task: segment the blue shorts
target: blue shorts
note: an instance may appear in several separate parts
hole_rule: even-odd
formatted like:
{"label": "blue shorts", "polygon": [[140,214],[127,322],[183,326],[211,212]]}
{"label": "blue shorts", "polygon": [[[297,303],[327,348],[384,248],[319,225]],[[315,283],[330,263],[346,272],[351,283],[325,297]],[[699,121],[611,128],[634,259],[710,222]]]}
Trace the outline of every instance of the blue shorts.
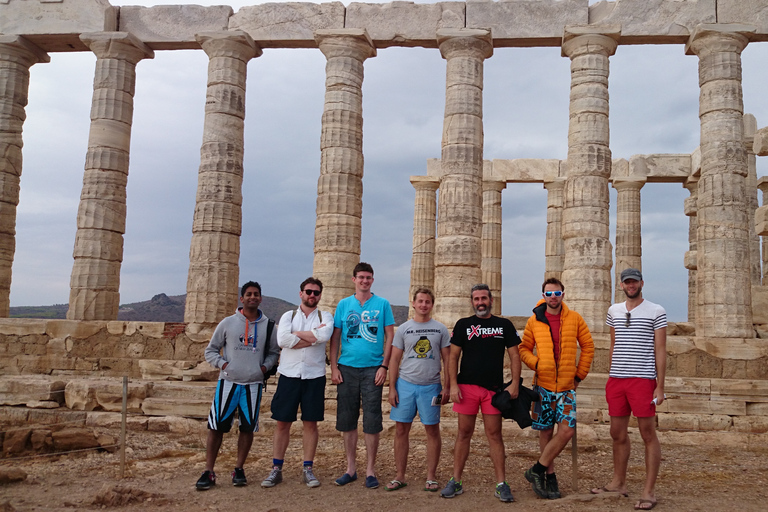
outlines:
{"label": "blue shorts", "polygon": [[534,391],[538,392],[540,397],[540,401],[534,403],[531,417],[533,421],[532,428],[535,430],[548,430],[553,429],[555,424],[566,422],[569,427],[576,428],[576,397],[575,390],[570,390],[562,392],[551,392],[539,386],[534,386]]}
{"label": "blue shorts", "polygon": [[391,407],[390,419],[397,422],[406,423],[412,423],[418,411],[422,424],[427,425],[435,425],[440,423],[440,419],[441,409],[440,405],[432,405],[432,400],[442,392],[442,384],[422,385],[413,384],[401,378],[397,379],[396,386],[399,401],[397,406]]}
{"label": "blue shorts", "polygon": [[245,433],[258,431],[258,420],[263,387],[261,383],[251,384],[238,384],[222,379],[218,383],[208,419],[208,429],[226,433],[230,431],[236,411],[239,411],[239,431]]}

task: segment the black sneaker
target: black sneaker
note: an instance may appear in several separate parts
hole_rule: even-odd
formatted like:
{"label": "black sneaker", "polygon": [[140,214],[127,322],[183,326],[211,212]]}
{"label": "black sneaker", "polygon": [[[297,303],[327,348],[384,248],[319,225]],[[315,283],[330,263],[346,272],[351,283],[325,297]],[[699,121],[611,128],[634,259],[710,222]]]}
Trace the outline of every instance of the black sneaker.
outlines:
{"label": "black sneaker", "polygon": [[546,474],[546,482],[548,494],[548,499],[561,499],[561,494],[556,476],[553,472],[552,474]]}
{"label": "black sneaker", "polygon": [[196,490],[207,490],[211,487],[216,485],[216,476],[214,472],[206,470],[199,479],[196,483]]}
{"label": "black sneaker", "polygon": [[526,470],[524,475],[527,481],[531,483],[533,491],[540,497],[545,499],[549,498],[547,489],[545,473],[538,473],[534,472],[532,467]]}
{"label": "black sneaker", "polygon": [[247,480],[243,468],[238,468],[236,467],[232,473],[232,482],[234,486],[247,486]]}

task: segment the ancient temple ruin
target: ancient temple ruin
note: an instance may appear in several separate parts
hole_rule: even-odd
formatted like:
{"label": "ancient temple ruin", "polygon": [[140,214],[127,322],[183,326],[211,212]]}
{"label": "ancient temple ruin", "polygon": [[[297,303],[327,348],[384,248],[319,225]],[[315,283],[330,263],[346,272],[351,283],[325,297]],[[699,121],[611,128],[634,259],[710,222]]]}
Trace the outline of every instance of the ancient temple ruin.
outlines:
{"label": "ancient temple ruin", "polygon": [[[629,266],[641,268],[640,199],[645,182],[680,183],[691,193],[683,208],[690,221],[689,251],[684,255],[690,283],[689,324],[671,333],[669,374],[681,389],[695,388],[708,402],[690,409],[717,415],[710,397],[742,396],[722,414],[759,416],[768,431],[768,343],[756,336],[755,326],[768,326],[768,206],[759,207],[757,190],[768,191],[768,180],[756,178],[755,157],[768,155],[768,131],[742,109],[741,53],[747,45],[768,42],[768,0],[619,0],[589,5],[589,0],[537,0],[370,4],[360,3],[271,3],[233,9],[226,6],[111,6],[107,0],[1,0],[0,21],[0,318],[8,315],[20,175],[22,171],[22,133],[31,65],[48,62],[52,52],[92,51],[97,59],[82,193],[78,215],[67,322],[0,320],[1,344],[17,359],[4,367],[8,373],[124,372],[133,376],[158,373],[149,360],[173,360],[177,378],[199,362],[210,328],[235,307],[240,245],[247,62],[267,48],[316,48],[327,58],[314,246],[314,274],[326,283],[325,304],[330,308],[351,291],[349,273],[360,257],[363,170],[362,85],[364,64],[378,49],[396,46],[438,48],[446,62],[445,111],[441,157],[427,163],[424,175],[412,177],[416,200],[411,286],[429,285],[436,291],[436,317],[448,325],[468,313],[467,289],[481,280],[501,295],[501,194],[516,183],[540,183],[547,189],[546,276],[558,276],[568,285],[569,306],[581,313],[597,336],[596,372],[606,372],[607,343],[603,324],[607,308],[618,295],[615,276]],[[205,116],[188,276],[185,326],[170,327],[117,323],[126,197],[136,63],[161,51],[202,50],[209,56]],[[619,45],[672,44],[699,60],[700,145],[689,154],[613,155],[609,145],[609,61]],[[499,160],[483,152],[483,65],[497,47],[559,47],[572,66],[567,160]],[[129,354],[77,354],[78,341],[93,338],[145,336],[140,352],[160,340],[173,340],[156,358]],[[30,354],[9,347],[26,336],[68,341],[57,349]],[[610,241],[609,202],[611,185],[618,191],[616,239]]]}

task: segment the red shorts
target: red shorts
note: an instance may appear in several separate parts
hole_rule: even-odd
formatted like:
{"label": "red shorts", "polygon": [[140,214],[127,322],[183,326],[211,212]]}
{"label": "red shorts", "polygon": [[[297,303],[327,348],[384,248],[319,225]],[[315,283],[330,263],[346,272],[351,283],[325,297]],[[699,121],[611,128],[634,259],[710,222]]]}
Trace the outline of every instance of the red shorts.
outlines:
{"label": "red shorts", "polygon": [[496,414],[500,415],[501,411],[491,405],[491,400],[495,394],[491,391],[478,385],[464,384],[458,384],[462,396],[461,403],[453,403],[453,411],[460,414],[471,415],[477,416],[479,409],[484,414]]}
{"label": "red shorts", "polygon": [[656,383],[656,379],[634,378],[619,378],[609,377],[606,386],[606,398],[609,410],[609,416],[615,417],[629,416],[631,412],[636,417],[654,417],[656,413],[656,407],[652,402]]}

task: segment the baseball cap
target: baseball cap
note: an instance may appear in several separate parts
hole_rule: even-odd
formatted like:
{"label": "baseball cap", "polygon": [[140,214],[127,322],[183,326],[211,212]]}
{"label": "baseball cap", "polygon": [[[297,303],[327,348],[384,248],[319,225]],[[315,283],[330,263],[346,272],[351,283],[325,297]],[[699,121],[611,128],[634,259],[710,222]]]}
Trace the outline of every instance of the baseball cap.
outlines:
{"label": "baseball cap", "polygon": [[628,268],[621,272],[621,282],[625,282],[626,280],[631,279],[639,281],[642,281],[643,279],[641,272],[637,269],[632,268]]}

